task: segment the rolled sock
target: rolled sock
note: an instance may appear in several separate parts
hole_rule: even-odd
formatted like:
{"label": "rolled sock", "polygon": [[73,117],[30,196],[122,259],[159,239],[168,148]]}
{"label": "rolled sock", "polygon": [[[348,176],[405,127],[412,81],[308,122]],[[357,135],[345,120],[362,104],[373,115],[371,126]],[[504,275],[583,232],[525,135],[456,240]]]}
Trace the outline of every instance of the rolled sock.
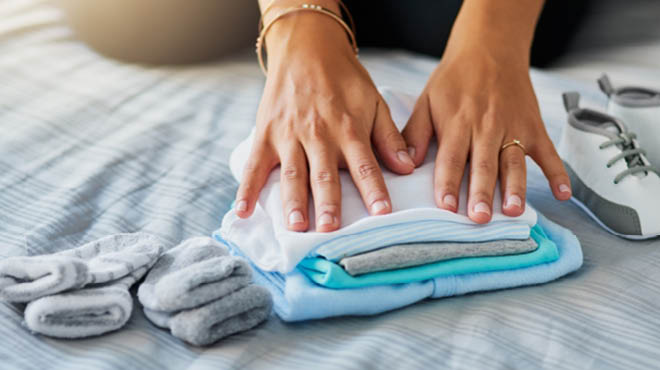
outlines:
{"label": "rolled sock", "polygon": [[168,328],[174,336],[194,345],[201,346],[209,345],[221,339],[233,334],[251,329],[268,318],[272,308],[272,300],[269,291],[261,286],[249,285],[218,299],[196,308],[175,313],[169,313],[144,309],[146,317],[156,325],[164,328]]}
{"label": "rolled sock", "polygon": [[75,258],[47,255],[48,256],[24,257],[13,257],[0,261],[0,299],[11,302],[28,302],[33,299],[67,290],[81,287],[86,283],[88,274],[88,267],[84,260]]}
{"label": "rolled sock", "polygon": [[500,240],[476,243],[417,243],[396,245],[341,259],[339,263],[348,274],[355,276],[372,272],[392,270],[423,265],[440,261],[458,258],[510,255],[530,252],[538,249],[538,245],[532,238],[525,240]]}
{"label": "rolled sock", "polygon": [[185,241],[161,256],[138,289],[138,298],[145,308],[154,311],[175,312],[196,307],[225,296],[248,285],[252,280],[251,270],[247,262],[241,258],[230,256],[226,247],[210,237],[196,237]]}
{"label": "rolled sock", "polygon": [[152,266],[167,245],[156,236],[144,233],[133,233],[131,234],[118,234],[105,237],[76,248],[51,255],[43,255],[24,257],[11,257],[0,262],[0,299],[12,302],[28,302],[38,298],[93,284],[99,284],[117,280],[145,266]]}
{"label": "rolled sock", "polygon": [[53,337],[64,338],[80,338],[99,335],[116,330],[124,326],[131,317],[133,305],[133,300],[129,292],[130,287],[148,271],[150,264],[140,268],[118,280],[101,284],[92,284],[85,288],[40,298],[29,303],[24,312],[26,326],[34,332]]}

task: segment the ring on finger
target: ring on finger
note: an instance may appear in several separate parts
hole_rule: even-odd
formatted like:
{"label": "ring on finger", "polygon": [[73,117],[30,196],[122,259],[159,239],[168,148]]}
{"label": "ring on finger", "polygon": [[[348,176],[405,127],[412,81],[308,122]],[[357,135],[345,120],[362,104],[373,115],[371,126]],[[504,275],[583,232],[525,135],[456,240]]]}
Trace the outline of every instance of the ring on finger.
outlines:
{"label": "ring on finger", "polygon": [[527,151],[525,147],[519,140],[515,139],[503,144],[500,149],[500,152],[512,146],[516,146],[520,148],[523,152],[526,156],[527,155]]}

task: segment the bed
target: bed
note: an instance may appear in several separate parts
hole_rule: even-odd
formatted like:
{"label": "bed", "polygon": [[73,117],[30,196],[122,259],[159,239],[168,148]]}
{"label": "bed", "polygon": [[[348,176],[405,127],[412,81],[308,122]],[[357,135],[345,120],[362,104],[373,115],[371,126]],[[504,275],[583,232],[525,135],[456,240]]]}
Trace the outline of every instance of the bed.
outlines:
{"label": "bed", "polygon": [[[0,257],[56,252],[116,232],[148,231],[174,242],[196,235],[211,235],[228,209],[237,187],[228,170],[228,153],[251,129],[264,80],[250,52],[209,64],[184,67],[149,67],[123,64],[101,57],[76,40],[62,21],[62,14],[46,0],[11,0],[0,3]],[[554,202],[538,167],[529,162],[529,202],[550,219],[572,230],[583,244],[584,266],[578,271],[551,284],[429,301],[375,317],[346,317],[286,325],[274,316],[255,330],[236,335],[205,349],[190,346],[148,323],[138,306],[125,329],[100,337],[81,340],[56,340],[31,334],[22,324],[21,307],[0,303],[0,368],[67,369],[346,368],[453,368],[652,369],[660,365],[660,240],[630,242],[607,234],[573,204]],[[601,72],[609,72],[615,83],[642,83],[660,88],[660,36],[619,45],[604,45],[593,51],[578,46],[553,69],[531,71],[547,130],[556,143],[565,120],[560,94],[567,90],[581,91],[586,106],[603,107],[605,100],[594,80]],[[419,93],[436,60],[399,51],[369,51],[360,56],[379,86],[395,86],[408,93]],[[656,19],[660,8],[653,1],[641,2],[649,11],[637,11],[638,19]]]}

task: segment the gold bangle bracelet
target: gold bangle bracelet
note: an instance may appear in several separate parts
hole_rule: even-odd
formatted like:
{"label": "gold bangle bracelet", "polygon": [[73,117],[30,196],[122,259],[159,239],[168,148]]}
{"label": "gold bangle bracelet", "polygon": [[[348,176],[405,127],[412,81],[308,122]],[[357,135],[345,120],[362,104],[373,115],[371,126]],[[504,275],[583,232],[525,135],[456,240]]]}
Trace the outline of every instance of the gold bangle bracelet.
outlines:
{"label": "gold bangle bracelet", "polygon": [[275,23],[279,20],[291,14],[303,11],[310,11],[319,13],[330,17],[342,26],[349,37],[355,54],[357,55],[359,51],[354,32],[339,15],[319,5],[311,4],[302,4],[300,7],[287,9],[276,16],[268,23],[263,27],[256,42],[256,51],[260,67],[264,74],[267,75],[267,70],[265,66],[263,55],[263,50],[265,42],[265,37],[267,33],[273,25]]}
{"label": "gold bangle bracelet", "polygon": [[[356,33],[356,29],[354,21],[350,12],[345,4],[340,0],[336,0],[339,6],[341,11],[345,13],[347,19],[348,19],[350,27],[354,34]],[[273,0],[263,9],[258,25],[258,33],[260,33],[263,28],[264,24],[263,22],[266,16],[266,15],[275,4],[279,0]]]}

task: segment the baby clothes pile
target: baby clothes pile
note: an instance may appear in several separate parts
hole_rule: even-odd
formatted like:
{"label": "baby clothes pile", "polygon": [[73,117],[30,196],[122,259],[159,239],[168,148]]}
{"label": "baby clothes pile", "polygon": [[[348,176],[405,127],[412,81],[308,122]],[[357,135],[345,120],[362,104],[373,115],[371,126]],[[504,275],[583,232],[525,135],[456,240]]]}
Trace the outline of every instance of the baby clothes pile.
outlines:
{"label": "baby clothes pile", "polygon": [[[573,234],[539,215],[528,205],[520,217],[508,217],[501,213],[500,190],[496,189],[491,223],[479,225],[467,218],[467,182],[465,178],[460,192],[458,213],[454,213],[436,208],[432,187],[434,162],[437,147],[431,146],[424,163],[410,175],[400,176],[383,169],[384,178],[391,197],[393,213],[371,217],[364,207],[358,191],[347,172],[340,172],[342,195],[342,228],[330,233],[287,231],[281,210],[279,170],[273,171],[261,193],[253,214],[249,219],[239,219],[233,210],[227,213],[214,237],[229,246],[234,254],[247,257],[256,269],[255,282],[265,287],[273,294],[275,312],[285,321],[294,321],[344,315],[370,315],[405,306],[429,297],[436,298],[487,290],[548,282],[579,268],[582,262],[581,247]],[[390,108],[393,119],[401,130],[414,106],[414,97],[383,89],[382,93]],[[229,161],[234,178],[240,179],[253,139],[254,133],[235,149]],[[311,201],[309,215],[315,214]]]}
{"label": "baby clothes pile", "polygon": [[270,294],[262,287],[251,285],[251,270],[245,259],[230,256],[226,247],[207,237],[190,239],[174,248],[153,235],[142,233],[110,235],[79,247],[54,254],[8,258],[0,261],[0,299],[9,302],[26,304],[24,315],[26,325],[31,331],[58,338],[81,338],[103,334],[123,327],[131,317],[134,302],[128,289],[146,275],[145,281],[140,285],[139,298],[144,307],[145,316],[158,326],[169,328],[174,336],[195,345],[208,345],[226,336],[252,328],[268,317],[272,306]]}

